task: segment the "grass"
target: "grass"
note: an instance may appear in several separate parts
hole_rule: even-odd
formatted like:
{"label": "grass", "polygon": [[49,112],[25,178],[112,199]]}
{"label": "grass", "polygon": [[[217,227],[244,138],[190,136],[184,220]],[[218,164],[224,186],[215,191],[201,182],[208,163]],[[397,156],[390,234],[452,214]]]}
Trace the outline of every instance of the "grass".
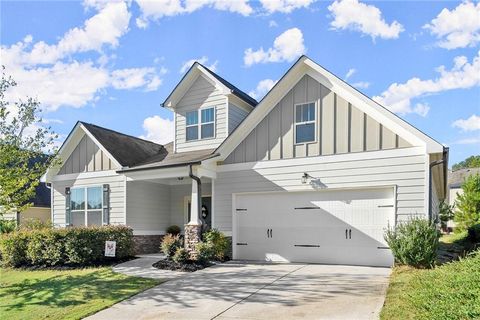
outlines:
{"label": "grass", "polygon": [[[448,319],[480,319],[480,249],[463,258],[443,264],[433,269],[415,269],[410,267],[398,266],[393,269],[385,303],[380,316],[382,320],[399,319],[433,319],[437,320]],[[441,239],[441,245],[447,250],[459,250],[467,248],[466,234],[461,235],[451,235]]]}
{"label": "grass", "polygon": [[14,269],[0,269],[0,312],[1,318],[10,320],[19,319],[80,319],[112,305],[133,295],[161,283],[157,280],[125,276],[114,272],[110,268],[104,267],[102,268],[92,268],[68,270],[48,270],[34,271]]}

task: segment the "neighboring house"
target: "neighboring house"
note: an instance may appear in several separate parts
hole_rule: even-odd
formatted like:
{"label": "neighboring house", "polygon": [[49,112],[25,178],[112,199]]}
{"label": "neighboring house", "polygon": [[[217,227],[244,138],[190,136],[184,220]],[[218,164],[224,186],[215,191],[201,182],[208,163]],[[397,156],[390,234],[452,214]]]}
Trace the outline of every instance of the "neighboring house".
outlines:
{"label": "neighboring house", "polygon": [[393,263],[392,255],[383,238],[384,229],[415,216],[426,217],[438,215],[438,202],[445,198],[448,149],[347,84],[303,55],[287,72],[259,103],[199,63],[195,63],[162,104],[174,113],[175,138],[172,143],[161,145],[86,123],[78,122],[60,149],[63,166],[49,169],[46,176],[53,189],[52,219],[57,226],[108,224],[126,224],[133,228],[139,251],[157,250],[159,241],[168,226],[177,224],[183,228],[188,249],[197,241],[201,223],[216,228],[232,238],[233,259],[240,259],[387,266]]}
{"label": "neighboring house", "polygon": [[449,171],[448,176],[448,192],[447,196],[448,198],[448,202],[450,205],[454,205],[458,195],[463,193],[462,185],[466,178],[472,175],[480,174],[480,168],[468,168],[464,169],[460,169],[455,171]]}
{"label": "neighboring house", "polygon": [[36,187],[35,196],[31,201],[33,205],[27,209],[23,212],[19,213],[8,213],[3,215],[4,219],[12,220],[16,220],[19,225],[33,219],[34,220],[39,220],[43,222],[48,222],[51,218],[51,192],[46,183],[42,182]]}

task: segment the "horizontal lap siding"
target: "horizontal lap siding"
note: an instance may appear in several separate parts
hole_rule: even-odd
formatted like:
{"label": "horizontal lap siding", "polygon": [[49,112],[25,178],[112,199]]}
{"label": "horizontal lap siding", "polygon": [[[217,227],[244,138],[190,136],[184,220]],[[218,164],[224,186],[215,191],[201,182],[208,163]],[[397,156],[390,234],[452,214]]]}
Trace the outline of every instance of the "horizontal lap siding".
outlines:
{"label": "horizontal lap siding", "polygon": [[[188,91],[178,103],[175,107],[176,116],[175,119],[176,148],[177,152],[192,151],[192,150],[216,148],[227,136],[226,98],[221,91],[202,76],[199,76]],[[186,132],[185,128],[186,122],[186,112],[215,106],[215,138],[203,140],[192,141],[186,142]]]}
{"label": "horizontal lap siding", "polygon": [[53,215],[53,223],[57,226],[65,226],[65,188],[68,187],[72,188],[76,186],[101,186],[104,184],[109,184],[110,188],[110,224],[126,224],[125,215],[125,193],[124,176],[116,175],[115,176],[101,177],[71,180],[52,182],[53,201],[52,205]]}
{"label": "horizontal lap siding", "polygon": [[[242,170],[218,173],[215,183],[215,225],[223,231],[231,231],[232,217],[232,194],[246,192],[289,191],[314,190],[310,184],[301,184],[301,175],[306,171],[312,176],[318,178],[320,182],[320,188],[357,188],[397,185],[397,220],[406,220],[412,215],[424,215],[426,211],[424,207],[425,175],[425,155],[395,156],[386,154],[385,157],[380,156],[376,159],[364,159],[344,161],[324,162],[317,164],[291,164],[283,166],[280,160],[275,167]],[[268,162],[260,162],[264,164]]]}
{"label": "horizontal lap siding", "polygon": [[126,221],[128,226],[132,227],[134,231],[156,231],[160,234],[164,234],[165,230],[170,224],[170,188],[166,185],[137,181],[127,182],[127,210]]}

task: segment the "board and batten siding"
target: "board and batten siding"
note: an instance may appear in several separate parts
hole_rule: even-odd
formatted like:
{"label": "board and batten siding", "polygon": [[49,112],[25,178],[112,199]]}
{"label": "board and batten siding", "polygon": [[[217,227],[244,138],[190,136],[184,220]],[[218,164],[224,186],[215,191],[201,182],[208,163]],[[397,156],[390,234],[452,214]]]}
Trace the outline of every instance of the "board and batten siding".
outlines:
{"label": "board and batten siding", "polygon": [[151,234],[164,234],[166,229],[170,224],[170,189],[168,185],[139,181],[127,181],[127,194],[126,203],[127,209],[126,220],[126,224],[132,228],[136,234],[146,233]]}
{"label": "board and batten siding", "polygon": [[86,172],[101,171],[117,169],[107,155],[86,135],[84,135],[72,153],[64,163],[59,172],[58,175],[66,174]]}
{"label": "board and batten siding", "polygon": [[[255,161],[285,159],[369,151],[401,148],[410,146],[406,141],[361,111],[344,99],[306,74],[283,98],[271,111],[225,160],[225,164]],[[295,104],[315,102],[316,112],[316,142],[301,144],[294,144],[294,124]]]}
{"label": "board and batten siding", "polygon": [[[227,136],[227,125],[226,106],[227,98],[217,87],[200,74],[190,88],[174,108],[176,113],[175,122],[175,132],[176,152],[181,152],[204,149],[209,149],[218,147]],[[209,139],[190,141],[186,142],[186,112],[203,108],[208,108],[215,107],[215,137]]]}
{"label": "board and batten siding", "polygon": [[83,178],[79,178],[71,180],[53,181],[51,189],[53,193],[52,201],[53,219],[53,225],[58,226],[65,227],[65,221],[66,206],[65,199],[66,201],[65,188],[68,187],[73,188],[78,187],[99,186],[103,186],[103,184],[109,184],[110,188],[110,224],[126,224],[125,211],[125,176],[114,173],[110,175],[106,175],[101,177]]}
{"label": "board and batten siding", "polygon": [[231,103],[229,103],[228,114],[228,128],[229,134],[233,132],[238,126],[246,117],[248,114],[248,112],[242,108],[239,107]]}
{"label": "board and batten siding", "polygon": [[[401,149],[386,150],[338,155],[271,161],[264,161],[240,164],[222,165],[218,166],[214,189],[215,227],[225,232],[230,232],[232,228],[232,195],[236,193],[284,191],[288,192],[329,189],[396,186],[396,221],[404,221],[414,215],[425,216],[425,174],[427,157],[421,148],[413,147]],[[305,171],[313,177],[314,184],[301,184],[301,177]]]}

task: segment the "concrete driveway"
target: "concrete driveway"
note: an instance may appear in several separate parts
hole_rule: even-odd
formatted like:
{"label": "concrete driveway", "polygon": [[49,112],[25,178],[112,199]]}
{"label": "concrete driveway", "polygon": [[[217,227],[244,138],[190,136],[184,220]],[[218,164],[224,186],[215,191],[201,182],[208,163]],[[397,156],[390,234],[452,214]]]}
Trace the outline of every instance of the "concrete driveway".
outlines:
{"label": "concrete driveway", "polygon": [[91,319],[243,319],[376,319],[382,306],[390,272],[389,268],[298,264],[262,264],[231,262],[204,269],[164,283],[117,304],[88,318]]}

